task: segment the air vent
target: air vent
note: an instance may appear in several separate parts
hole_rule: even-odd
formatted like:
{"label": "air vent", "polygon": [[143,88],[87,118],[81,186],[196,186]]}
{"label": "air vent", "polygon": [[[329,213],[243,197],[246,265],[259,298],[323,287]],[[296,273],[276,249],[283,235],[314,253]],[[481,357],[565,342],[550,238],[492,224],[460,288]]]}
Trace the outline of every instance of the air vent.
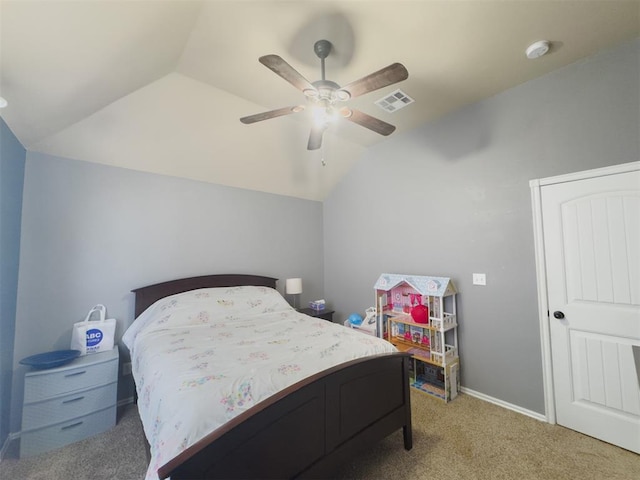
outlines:
{"label": "air vent", "polygon": [[389,112],[394,112],[414,102],[414,100],[405,93],[399,89],[398,89],[381,99],[375,102],[379,107]]}

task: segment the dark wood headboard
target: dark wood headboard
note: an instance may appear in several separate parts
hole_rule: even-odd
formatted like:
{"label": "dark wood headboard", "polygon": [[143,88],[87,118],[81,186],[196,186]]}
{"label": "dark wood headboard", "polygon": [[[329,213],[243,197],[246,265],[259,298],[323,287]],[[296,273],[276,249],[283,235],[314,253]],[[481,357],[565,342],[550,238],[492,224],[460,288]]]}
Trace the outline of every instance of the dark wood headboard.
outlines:
{"label": "dark wood headboard", "polygon": [[137,318],[141,313],[158,300],[167,296],[201,288],[224,287],[228,287],[249,285],[270,287],[275,289],[277,280],[276,278],[255,275],[235,274],[221,274],[219,275],[209,275],[179,279],[142,287],[132,290],[135,295],[135,317]]}

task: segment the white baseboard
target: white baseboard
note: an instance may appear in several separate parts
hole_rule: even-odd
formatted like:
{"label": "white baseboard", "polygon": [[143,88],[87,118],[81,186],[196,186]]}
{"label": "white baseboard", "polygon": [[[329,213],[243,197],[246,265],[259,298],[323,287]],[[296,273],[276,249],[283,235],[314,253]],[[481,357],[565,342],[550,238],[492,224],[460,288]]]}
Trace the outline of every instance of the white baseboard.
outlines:
{"label": "white baseboard", "polygon": [[21,432],[11,432],[7,437],[0,450],[0,462],[4,459],[7,452],[12,442],[20,438]]}
{"label": "white baseboard", "polygon": [[468,395],[516,412],[530,417],[536,420],[547,423],[547,419],[545,415],[504,401],[487,395],[461,386],[461,392]]}
{"label": "white baseboard", "polygon": [[7,450],[11,441],[10,439],[10,435],[9,434],[5,440],[5,441],[0,449],[0,462],[3,460]]}
{"label": "white baseboard", "polygon": [[119,400],[117,403],[117,407],[121,407],[134,403],[134,397],[132,396]]}

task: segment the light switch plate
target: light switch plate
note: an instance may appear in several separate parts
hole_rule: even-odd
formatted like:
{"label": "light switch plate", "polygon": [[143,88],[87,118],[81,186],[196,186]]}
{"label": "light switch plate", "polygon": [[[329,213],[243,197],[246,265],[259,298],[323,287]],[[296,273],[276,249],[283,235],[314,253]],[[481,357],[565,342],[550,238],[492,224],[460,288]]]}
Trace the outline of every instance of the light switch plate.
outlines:
{"label": "light switch plate", "polygon": [[473,273],[473,285],[477,285],[486,286],[486,274],[482,273]]}

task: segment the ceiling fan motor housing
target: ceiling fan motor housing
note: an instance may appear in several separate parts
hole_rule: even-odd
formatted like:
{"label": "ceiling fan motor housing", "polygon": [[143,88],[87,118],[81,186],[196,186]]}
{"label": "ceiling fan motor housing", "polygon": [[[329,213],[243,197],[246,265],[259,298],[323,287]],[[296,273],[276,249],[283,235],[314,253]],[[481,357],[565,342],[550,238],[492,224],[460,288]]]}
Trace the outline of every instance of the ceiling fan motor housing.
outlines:
{"label": "ceiling fan motor housing", "polygon": [[317,56],[321,59],[327,58],[330,53],[332,49],[332,43],[327,40],[317,40],[314,45],[314,51]]}
{"label": "ceiling fan motor housing", "polygon": [[316,90],[312,90],[307,93],[307,91],[303,92],[310,98],[320,100],[324,100],[332,104],[338,99],[337,90],[341,87],[336,83],[329,80],[319,80],[312,83]]}

